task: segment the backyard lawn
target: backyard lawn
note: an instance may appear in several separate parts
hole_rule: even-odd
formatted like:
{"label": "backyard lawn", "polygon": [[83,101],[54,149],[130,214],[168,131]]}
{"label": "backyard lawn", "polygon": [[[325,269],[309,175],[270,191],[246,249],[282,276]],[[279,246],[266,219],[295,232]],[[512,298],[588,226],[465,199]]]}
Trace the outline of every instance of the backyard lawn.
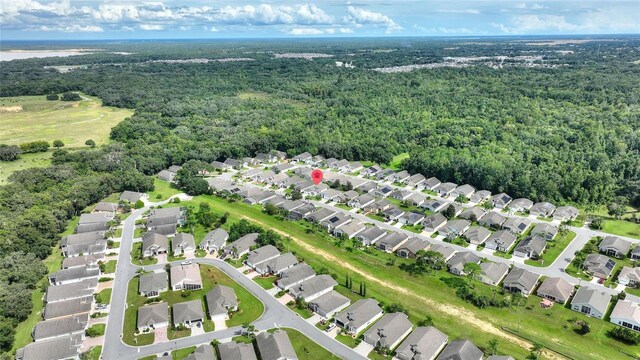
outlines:
{"label": "backyard lawn", "polygon": [[149,257],[141,258],[142,252],[142,242],[137,242],[132,244],[131,257],[131,261],[133,264],[143,266],[156,264],[158,260],[156,257]]}
{"label": "backyard lawn", "polygon": [[148,192],[149,200],[153,202],[157,202],[165,200],[172,196],[182,192],[181,190],[174,188],[172,184],[166,181],[161,180],[156,177],[154,180],[154,191]]}
{"label": "backyard lawn", "polygon": [[533,260],[529,259],[525,260],[526,264],[539,267],[548,266],[552,264],[562,252],[576,236],[576,233],[572,231],[567,231],[565,234],[559,233],[555,240],[547,243],[547,247],[541,259],[537,260]]}

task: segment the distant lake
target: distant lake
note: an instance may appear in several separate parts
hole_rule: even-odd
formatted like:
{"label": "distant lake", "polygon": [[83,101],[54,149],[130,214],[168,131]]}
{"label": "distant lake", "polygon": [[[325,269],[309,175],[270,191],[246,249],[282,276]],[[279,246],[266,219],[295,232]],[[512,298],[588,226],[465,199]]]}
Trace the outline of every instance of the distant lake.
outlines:
{"label": "distant lake", "polygon": [[74,51],[70,50],[59,50],[61,51],[53,50],[31,51],[16,50],[12,51],[0,51],[0,61],[9,61],[19,59],[39,58],[56,57],[64,57],[87,54],[87,52]]}

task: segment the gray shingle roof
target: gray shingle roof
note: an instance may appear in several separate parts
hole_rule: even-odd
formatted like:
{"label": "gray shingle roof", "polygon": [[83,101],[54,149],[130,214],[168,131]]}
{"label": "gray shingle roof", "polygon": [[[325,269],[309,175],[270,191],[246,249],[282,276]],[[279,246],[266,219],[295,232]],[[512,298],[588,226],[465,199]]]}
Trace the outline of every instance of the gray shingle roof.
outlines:
{"label": "gray shingle roof", "polygon": [[296,257],[291,253],[286,253],[274,258],[263,262],[256,266],[256,270],[263,270],[263,272],[268,272],[277,274],[284,270],[289,268],[295,265],[298,261]]}
{"label": "gray shingle roof", "polygon": [[350,303],[350,299],[333,290],[309,302],[309,306],[315,306],[319,310],[325,313],[329,313],[334,311]]}
{"label": "gray shingle roof", "polygon": [[296,283],[311,276],[315,275],[315,271],[306,263],[302,263],[284,271],[280,274],[280,278],[277,282],[279,287],[284,288]]}
{"label": "gray shingle roof", "polygon": [[601,313],[605,314],[611,300],[611,295],[607,294],[604,292],[585,286],[578,289],[571,303],[574,304],[587,304]]}
{"label": "gray shingle roof", "polygon": [[256,336],[256,344],[262,360],[279,360],[283,359],[292,360],[297,359],[297,356],[285,330],[277,330],[273,333],[263,332]]}
{"label": "gray shingle roof", "polygon": [[369,339],[370,344],[375,341],[375,344],[381,347],[390,347],[395,343],[402,338],[403,335],[413,327],[413,324],[408,320],[408,316],[406,314],[397,312],[399,313],[387,313],[364,333],[365,340]]}
{"label": "gray shingle roof", "polygon": [[168,275],[166,271],[160,272],[155,272],[147,274],[141,275],[139,281],[139,292],[159,291],[159,290],[168,288]]}
{"label": "gray shingle roof", "polygon": [[485,278],[490,281],[494,284],[498,284],[502,278],[506,275],[509,270],[509,266],[503,263],[483,262],[485,263],[480,264],[481,272],[481,278]]}
{"label": "gray shingle roof", "polygon": [[223,228],[218,228],[206,234],[204,238],[199,245],[201,249],[207,246],[210,248],[215,247],[219,249],[223,247],[227,240],[229,235]]}
{"label": "gray shingle roof", "polygon": [[215,350],[213,346],[209,344],[204,344],[206,345],[201,345],[197,347],[195,351],[191,354],[184,358],[184,360],[209,360],[216,359],[216,355]]}
{"label": "gray shingle roof", "polygon": [[171,246],[174,253],[180,252],[180,249],[187,250],[191,249],[195,249],[195,240],[193,235],[188,233],[179,233],[172,239]]}
{"label": "gray shingle roof", "polygon": [[396,357],[408,360],[424,360],[433,359],[440,350],[446,343],[449,337],[434,327],[430,326],[428,327],[417,327],[396,349]]}
{"label": "gray shingle roof", "polygon": [[164,302],[153,304],[140,307],[138,310],[137,327],[140,328],[152,326],[156,324],[168,322],[169,316],[169,307],[168,303]]}
{"label": "gray shingle roof", "polygon": [[173,316],[173,320],[174,324],[178,324],[187,321],[195,321],[199,320],[204,319],[204,314],[202,306],[202,301],[199,299],[174,304],[172,310]]}
{"label": "gray shingle roof", "polygon": [[250,251],[247,257],[246,263],[255,265],[266,261],[272,258],[280,255],[280,251],[276,247],[272,245],[267,245],[251,251]]}
{"label": "gray shingle roof", "polygon": [[329,275],[319,275],[307,280],[306,280],[290,289],[289,291],[291,295],[295,298],[300,298],[304,299],[314,295],[320,292],[329,288],[332,288],[339,284]]}
{"label": "gray shingle roof", "polygon": [[45,298],[45,302],[56,302],[56,301],[92,295],[97,286],[98,282],[98,278],[93,278],[81,281],[63,285],[49,286],[46,291]]}
{"label": "gray shingle roof", "polygon": [[90,311],[93,303],[93,296],[85,296],[87,297],[78,298],[67,300],[60,301],[53,303],[47,303],[44,310],[43,317],[45,320],[76,314],[84,313]]}
{"label": "gray shingle roof", "polygon": [[524,269],[515,267],[506,277],[504,280],[504,286],[513,287],[524,289],[529,293],[535,286],[540,276],[541,275],[536,274]]}
{"label": "gray shingle roof", "polygon": [[74,358],[78,356],[80,348],[82,344],[82,334],[74,334],[74,335],[37,342],[31,343],[16,352],[16,359],[21,360],[30,360],[35,359],[39,360],[50,359],[63,359]]}
{"label": "gray shingle roof", "polygon": [[447,346],[437,358],[437,360],[481,360],[484,355],[482,351],[476,347],[473,343],[468,340],[461,340],[463,339],[453,341]]}
{"label": "gray shingle roof", "polygon": [[239,343],[233,342],[223,343],[218,345],[218,349],[221,360],[257,360],[257,358],[252,344]]}
{"label": "gray shingle roof", "polygon": [[567,301],[571,295],[575,287],[565,280],[561,278],[546,278],[539,287],[537,291],[537,295],[548,295],[563,302]]}
{"label": "gray shingle roof", "polygon": [[205,298],[210,316],[228,313],[228,309],[238,307],[238,301],[234,289],[230,287],[222,285],[217,285],[206,294]]}
{"label": "gray shingle roof", "polygon": [[89,321],[89,314],[87,313],[47,320],[36,324],[33,331],[33,336],[35,341],[52,337],[84,331]]}
{"label": "gray shingle roof", "polygon": [[376,300],[368,298],[366,299],[360,299],[353,304],[336,315],[335,318],[344,324],[347,324],[355,328],[358,328],[369,321],[382,311]]}

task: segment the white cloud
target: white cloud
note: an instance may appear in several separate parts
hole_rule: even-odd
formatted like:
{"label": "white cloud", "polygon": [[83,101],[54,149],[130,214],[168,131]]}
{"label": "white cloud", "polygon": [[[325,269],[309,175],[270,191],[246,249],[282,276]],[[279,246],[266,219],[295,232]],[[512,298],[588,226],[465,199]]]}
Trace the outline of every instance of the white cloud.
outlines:
{"label": "white cloud", "polygon": [[441,13],[462,14],[480,14],[480,10],[474,9],[439,9],[441,10],[437,10],[434,12]]}
{"label": "white cloud", "polygon": [[297,36],[301,36],[318,35],[324,34],[324,31],[314,28],[294,28],[287,32],[288,34]]}
{"label": "white cloud", "polygon": [[141,30],[148,31],[157,31],[164,30],[164,26],[163,25],[155,24],[143,24],[139,25],[139,27]]}
{"label": "white cloud", "polygon": [[58,27],[40,26],[37,30],[48,32],[56,31],[59,32],[102,32],[104,31],[101,27],[88,25],[89,26],[72,25],[70,26],[62,27]]}
{"label": "white cloud", "polygon": [[371,25],[382,26],[386,28],[387,32],[400,30],[403,28],[397,24],[389,17],[381,13],[371,11],[366,9],[350,6],[347,8],[348,12],[347,20],[357,26],[362,25]]}
{"label": "white cloud", "polygon": [[349,28],[339,28],[338,31],[343,34],[350,34],[354,32],[353,29]]}

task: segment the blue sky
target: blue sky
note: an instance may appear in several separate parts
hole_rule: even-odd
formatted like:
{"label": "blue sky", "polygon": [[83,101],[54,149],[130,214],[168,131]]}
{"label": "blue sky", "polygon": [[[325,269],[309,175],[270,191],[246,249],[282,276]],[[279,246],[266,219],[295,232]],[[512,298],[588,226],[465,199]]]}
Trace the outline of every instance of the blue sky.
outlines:
{"label": "blue sky", "polygon": [[168,38],[224,38],[366,36],[464,36],[523,35],[616,34],[640,33],[640,1],[585,1],[575,0],[553,1],[500,1],[490,0],[468,1],[394,0],[312,1],[220,1],[210,0],[182,1],[178,0],[140,1],[99,0],[0,0],[0,39],[4,40]]}

